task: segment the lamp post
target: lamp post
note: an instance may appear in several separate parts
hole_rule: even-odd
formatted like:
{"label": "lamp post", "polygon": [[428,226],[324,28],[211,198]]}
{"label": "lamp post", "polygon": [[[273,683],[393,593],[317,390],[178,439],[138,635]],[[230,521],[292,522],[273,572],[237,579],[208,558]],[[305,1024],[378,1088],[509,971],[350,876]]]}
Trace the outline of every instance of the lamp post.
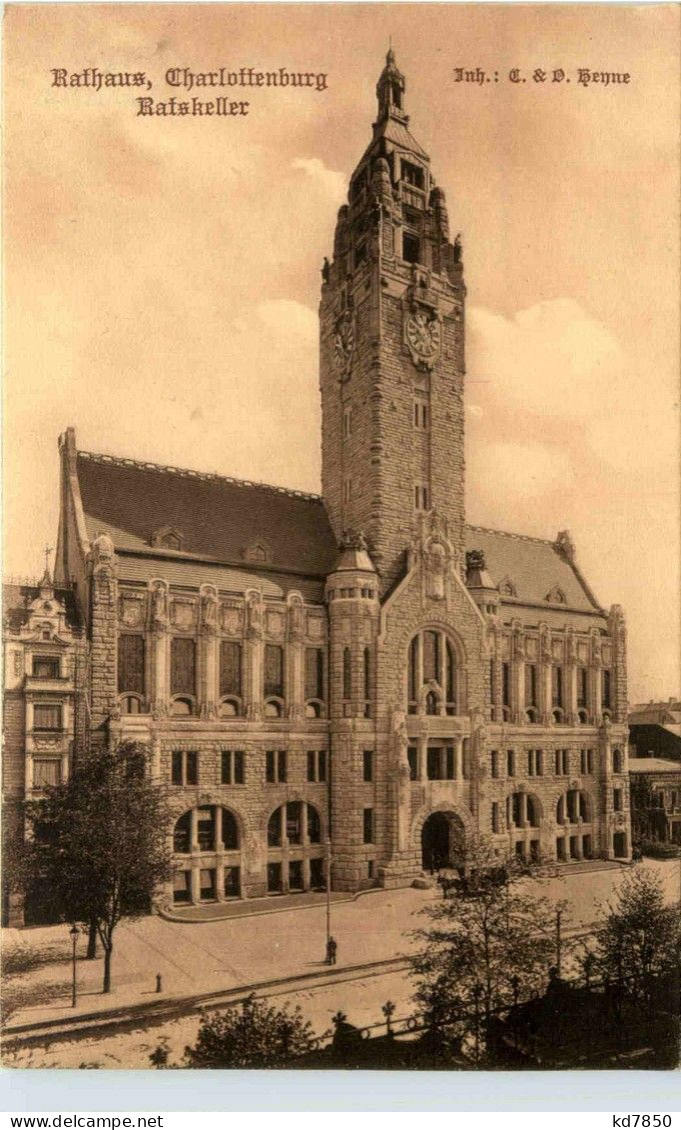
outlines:
{"label": "lamp post", "polygon": [[76,947],[79,931],[74,922],[69,933],[72,943],[72,1007],[76,1008],[77,1002],[76,960]]}
{"label": "lamp post", "polygon": [[331,839],[327,838],[325,846],[326,893],[326,938],[327,948],[331,935],[331,902],[330,898],[331,882]]}

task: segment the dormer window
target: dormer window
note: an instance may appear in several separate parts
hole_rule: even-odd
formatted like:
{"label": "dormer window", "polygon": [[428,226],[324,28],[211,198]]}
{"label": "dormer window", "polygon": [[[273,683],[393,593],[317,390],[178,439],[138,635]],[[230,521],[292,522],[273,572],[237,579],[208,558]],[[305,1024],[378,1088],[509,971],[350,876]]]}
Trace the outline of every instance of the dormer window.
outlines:
{"label": "dormer window", "polygon": [[151,545],[154,547],[171,549],[176,551],[181,549],[183,544],[183,535],[174,527],[167,525],[155,531],[151,537]]}
{"label": "dormer window", "polygon": [[267,546],[262,542],[255,542],[247,547],[243,552],[244,561],[255,564],[264,563],[269,563],[271,560],[271,554]]}
{"label": "dormer window", "polygon": [[556,585],[547,595],[544,599],[548,602],[560,604],[566,604],[567,602],[565,594],[561,588]]}
{"label": "dormer window", "polygon": [[517,597],[517,590],[515,585],[510,578],[507,577],[502,580],[499,585],[499,593],[503,596]]}
{"label": "dormer window", "polygon": [[423,169],[403,159],[401,163],[401,179],[408,184],[423,190],[425,186],[425,179]]}

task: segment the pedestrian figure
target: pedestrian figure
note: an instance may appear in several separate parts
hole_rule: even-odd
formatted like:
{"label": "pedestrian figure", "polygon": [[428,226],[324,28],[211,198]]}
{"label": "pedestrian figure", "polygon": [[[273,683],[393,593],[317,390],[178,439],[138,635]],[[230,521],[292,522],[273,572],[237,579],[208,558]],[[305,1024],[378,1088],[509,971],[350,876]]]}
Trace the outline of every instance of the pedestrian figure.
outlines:
{"label": "pedestrian figure", "polygon": [[329,937],[326,948],[326,963],[330,965],[336,964],[337,944],[335,938]]}

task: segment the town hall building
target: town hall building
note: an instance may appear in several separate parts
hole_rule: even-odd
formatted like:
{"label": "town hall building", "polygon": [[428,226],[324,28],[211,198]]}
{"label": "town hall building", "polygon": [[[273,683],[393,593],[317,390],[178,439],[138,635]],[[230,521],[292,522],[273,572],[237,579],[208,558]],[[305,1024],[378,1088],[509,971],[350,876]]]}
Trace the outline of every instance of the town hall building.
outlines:
{"label": "town hall building", "polygon": [[322,888],[329,855],[333,890],[407,886],[426,871],[461,864],[469,844],[481,836],[503,855],[546,862],[630,857],[625,624],[620,606],[602,609],[580,571],[568,532],[549,540],[466,525],[464,510],[465,285],[462,243],[451,240],[445,193],[434,181],[429,158],[409,130],[404,81],[391,50],[377,85],[378,111],[371,139],[349,181],[348,202],[339,211],[332,256],[324,263],[319,313],[322,420],[322,496],[79,450],[72,427],[61,438],[61,512],[54,581],[78,607],[89,658],[88,698],[91,741],[111,745],[131,738],[148,744],[150,773],[167,786],[173,812],[174,876],[160,903],[170,906]]}

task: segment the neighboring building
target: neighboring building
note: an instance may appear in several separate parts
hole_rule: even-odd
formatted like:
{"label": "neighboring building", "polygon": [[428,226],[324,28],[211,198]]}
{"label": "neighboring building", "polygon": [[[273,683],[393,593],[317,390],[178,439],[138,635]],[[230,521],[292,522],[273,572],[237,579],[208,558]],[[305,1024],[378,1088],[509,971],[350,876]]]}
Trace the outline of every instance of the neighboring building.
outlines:
{"label": "neighboring building", "polygon": [[667,758],[681,762],[681,701],[671,697],[667,702],[652,702],[631,707],[628,718],[630,735],[630,745],[632,757],[641,758]]}
{"label": "neighboring building", "polygon": [[[81,745],[87,722],[83,713],[85,704],[86,658],[78,613],[72,592],[66,587],[55,588],[47,570],[39,582],[3,585],[4,711],[3,768],[2,788],[5,834],[13,837],[22,827],[21,804],[39,794],[41,788],[67,779],[76,741]],[[9,925],[22,925],[24,921],[24,897],[8,888],[9,875],[3,875],[3,922]],[[26,921],[40,920],[43,908],[35,904],[26,906]]]}
{"label": "neighboring building", "polygon": [[621,608],[601,609],[581,574],[568,533],[549,541],[464,524],[464,280],[460,241],[450,242],[445,195],[432,179],[429,158],[409,132],[402,78],[391,51],[378,83],[378,117],[371,141],[350,180],[349,201],[339,212],[332,263],[325,263],[320,307],[323,497],[77,450],[73,428],[60,438],[62,476],[57,578],[71,582],[84,617],[91,658],[90,703],[93,742],[112,743],[131,736],[150,743],[152,774],[168,785],[173,807],[174,881],[162,899],[178,904],[322,887],[326,840],[331,837],[332,886],[341,890],[409,884],[425,868],[462,859],[466,836],[488,833],[500,850],[548,860],[630,856],[626,712],[626,635]]}
{"label": "neighboring building", "polygon": [[681,845],[681,763],[652,757],[630,758],[632,836],[637,843],[648,841]]}

